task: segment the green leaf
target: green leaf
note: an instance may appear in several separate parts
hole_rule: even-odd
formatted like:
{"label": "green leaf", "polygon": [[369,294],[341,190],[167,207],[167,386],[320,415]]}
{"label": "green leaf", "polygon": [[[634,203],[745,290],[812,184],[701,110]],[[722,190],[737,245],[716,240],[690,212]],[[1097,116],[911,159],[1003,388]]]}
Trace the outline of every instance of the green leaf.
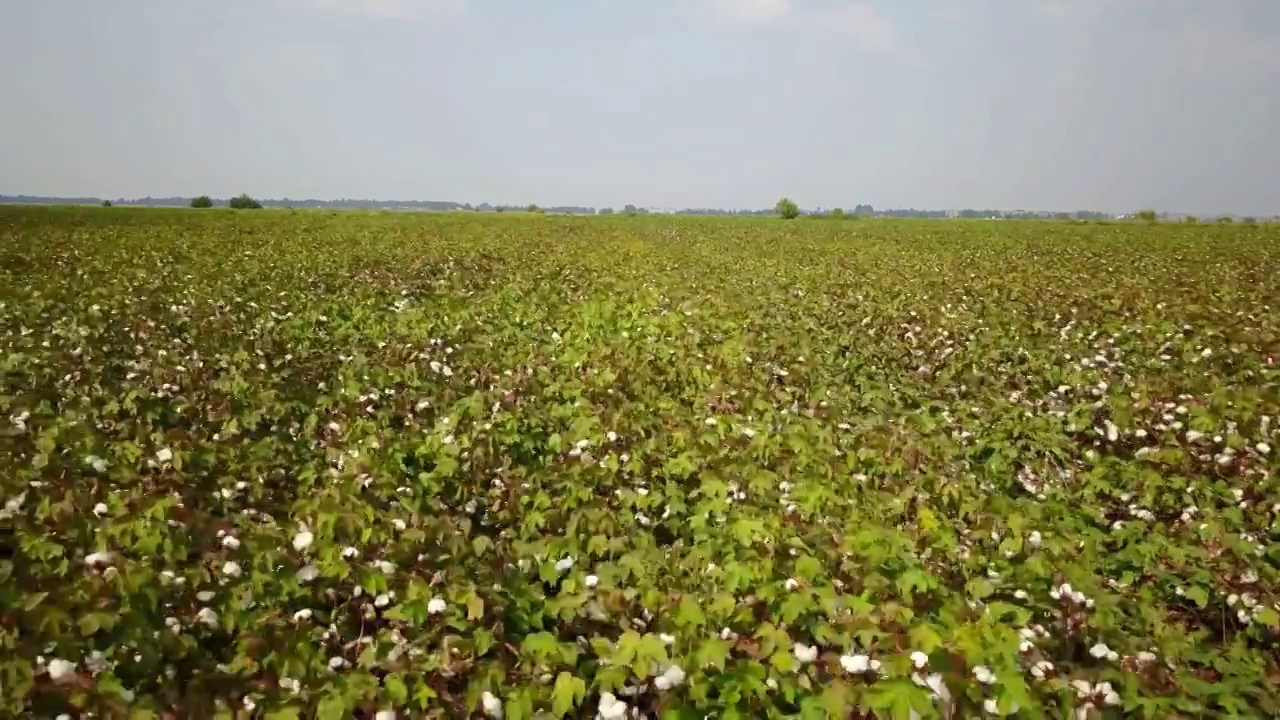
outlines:
{"label": "green leaf", "polygon": [[706,618],[698,601],[694,596],[686,594],[681,599],[677,609],[674,621],[677,626],[683,628],[696,628],[705,624]]}
{"label": "green leaf", "polygon": [[468,597],[466,603],[468,620],[478,620],[482,618],[484,614],[484,609],[485,605],[483,599],[473,592]]}
{"label": "green leaf", "polygon": [[574,708],[586,697],[586,683],[580,678],[574,676],[567,672],[561,672],[557,677],[554,684],[552,695],[552,713],[558,717],[562,717]]}
{"label": "green leaf", "polygon": [[348,707],[346,699],[339,693],[331,691],[322,698],[317,707],[316,716],[317,720],[344,720],[348,712]]}
{"label": "green leaf", "polygon": [[397,705],[403,705],[407,703],[409,698],[409,690],[400,674],[390,674],[383,679],[383,686],[388,700]]}

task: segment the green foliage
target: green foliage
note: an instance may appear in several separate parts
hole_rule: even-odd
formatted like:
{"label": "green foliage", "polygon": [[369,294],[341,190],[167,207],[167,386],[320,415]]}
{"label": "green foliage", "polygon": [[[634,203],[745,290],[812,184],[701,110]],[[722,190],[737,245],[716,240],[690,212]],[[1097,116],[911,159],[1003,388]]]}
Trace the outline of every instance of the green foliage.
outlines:
{"label": "green foliage", "polygon": [[262,204],[245,193],[233,198],[229,202],[229,207],[233,209],[262,209]]}
{"label": "green foliage", "polygon": [[190,207],[200,209],[213,207],[213,200],[208,196],[200,196],[192,199],[190,203]]}
{"label": "green foliage", "polygon": [[0,717],[352,718],[391,708],[401,717],[594,717],[623,703],[649,717],[732,718],[974,716],[1073,717],[1086,701],[1103,717],[1279,717],[1277,499],[1280,495],[1280,323],[1272,278],[1280,276],[1280,227],[896,221],[781,224],[766,218],[533,218],[520,213],[191,213],[187,210],[0,207],[0,327],[7,328],[0,360]]}
{"label": "green foliage", "polygon": [[1187,224],[1195,224],[1199,223],[1198,217],[1192,215],[1188,215],[1183,217],[1183,222]]}
{"label": "green foliage", "polygon": [[827,213],[827,216],[832,219],[842,220],[848,217],[848,214],[841,208],[834,208]]}
{"label": "green foliage", "polygon": [[1147,222],[1156,222],[1158,218],[1156,211],[1152,209],[1145,209],[1138,212],[1137,215],[1138,219]]}
{"label": "green foliage", "polygon": [[101,202],[101,206],[107,208],[112,207],[113,203],[108,199],[105,199]]}
{"label": "green foliage", "polygon": [[535,204],[529,204],[526,208],[526,212],[538,214],[541,214],[545,212],[542,208]]}
{"label": "green foliage", "polygon": [[800,214],[800,210],[797,204],[789,198],[784,197],[779,200],[775,206],[775,213],[782,218],[788,220],[797,218]]}

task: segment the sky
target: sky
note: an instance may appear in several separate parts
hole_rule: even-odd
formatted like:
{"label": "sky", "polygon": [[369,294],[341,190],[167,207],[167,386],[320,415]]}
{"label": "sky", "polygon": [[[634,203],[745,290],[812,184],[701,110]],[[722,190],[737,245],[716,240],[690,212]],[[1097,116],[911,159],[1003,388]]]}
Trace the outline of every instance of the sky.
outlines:
{"label": "sky", "polygon": [[1280,214],[1280,0],[217,0],[0,0],[0,193],[116,197],[187,195],[441,200],[552,205],[761,208],[789,195],[803,207],[953,208],[1129,211],[1150,207],[1166,212]]}

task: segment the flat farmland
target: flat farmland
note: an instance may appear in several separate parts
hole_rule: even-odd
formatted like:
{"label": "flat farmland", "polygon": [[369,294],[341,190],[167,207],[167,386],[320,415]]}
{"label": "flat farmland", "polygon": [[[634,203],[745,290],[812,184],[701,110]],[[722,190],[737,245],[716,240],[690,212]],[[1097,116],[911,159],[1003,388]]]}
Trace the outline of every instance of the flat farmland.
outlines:
{"label": "flat farmland", "polygon": [[1276,717],[1280,703],[1280,228],[1250,225],[695,218],[2,207],[0,227],[0,715],[145,718],[550,717]]}

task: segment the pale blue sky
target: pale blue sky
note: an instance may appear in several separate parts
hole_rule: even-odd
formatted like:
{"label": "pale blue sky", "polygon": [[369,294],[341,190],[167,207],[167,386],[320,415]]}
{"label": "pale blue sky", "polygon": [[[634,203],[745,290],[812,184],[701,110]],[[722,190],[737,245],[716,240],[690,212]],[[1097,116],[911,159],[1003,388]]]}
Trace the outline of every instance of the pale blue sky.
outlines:
{"label": "pale blue sky", "polygon": [[764,207],[786,193],[805,206],[952,207],[1129,210],[1145,206],[1196,213],[1280,214],[1280,0],[648,0],[0,0],[0,193],[119,196],[251,193],[263,197],[357,197],[555,204]]}

